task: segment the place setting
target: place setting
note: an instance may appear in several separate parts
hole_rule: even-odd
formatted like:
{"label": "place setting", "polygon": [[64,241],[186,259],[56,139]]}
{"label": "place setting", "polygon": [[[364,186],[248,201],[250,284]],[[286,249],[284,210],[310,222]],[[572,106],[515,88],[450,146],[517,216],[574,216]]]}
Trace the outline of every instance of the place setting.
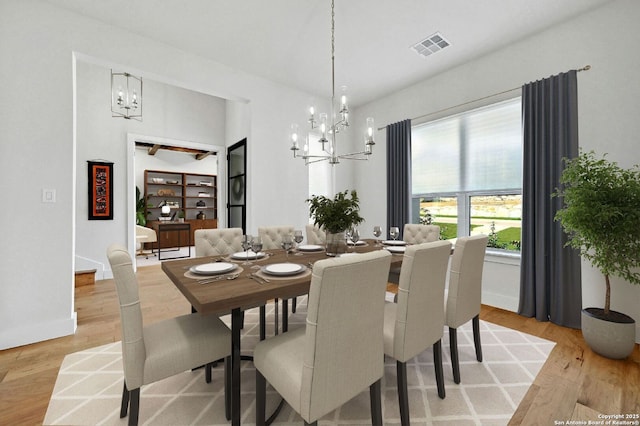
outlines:
{"label": "place setting", "polygon": [[287,262],[283,262],[281,263],[276,263],[263,266],[257,272],[253,274],[264,280],[268,280],[272,279],[279,280],[284,280],[293,278],[293,277],[297,278],[311,273],[311,270],[302,264]]}
{"label": "place setting", "polygon": [[385,240],[381,242],[383,248],[390,252],[394,254],[404,254],[406,248],[407,242],[401,240],[397,240],[399,233],[399,227],[390,227],[389,234],[392,239],[390,240]]}
{"label": "place setting", "polygon": [[199,284],[206,284],[217,281],[226,280],[232,280],[238,278],[244,269],[240,266],[238,264],[218,261],[191,266],[184,274],[185,277],[197,280]]}

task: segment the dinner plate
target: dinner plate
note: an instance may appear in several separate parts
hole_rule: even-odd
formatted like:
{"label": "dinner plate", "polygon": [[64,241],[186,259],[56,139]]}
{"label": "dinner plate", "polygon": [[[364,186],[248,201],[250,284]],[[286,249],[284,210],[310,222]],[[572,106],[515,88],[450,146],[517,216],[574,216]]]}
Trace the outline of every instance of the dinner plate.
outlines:
{"label": "dinner plate", "polygon": [[405,246],[407,243],[405,241],[401,240],[384,240],[386,241],[382,241],[383,246],[384,245],[395,246]]}
{"label": "dinner plate", "polygon": [[324,247],[319,245],[299,245],[297,248],[297,250],[302,251],[310,251],[308,252],[316,251],[320,251],[324,249]]}
{"label": "dinner plate", "polygon": [[258,259],[263,258],[266,254],[263,252],[255,253],[254,251],[250,250],[247,252],[245,251],[241,252],[237,252],[231,255],[231,258],[236,259],[246,260],[247,259]]}
{"label": "dinner plate", "polygon": [[261,269],[266,274],[282,276],[295,275],[304,271],[306,269],[303,265],[292,263],[277,263],[275,264],[267,265]]}
{"label": "dinner plate", "polygon": [[[355,244],[357,246],[361,246],[366,245],[366,242],[362,240],[358,240]],[[350,239],[349,241],[348,239],[347,244],[353,246],[354,244]]]}
{"label": "dinner plate", "polygon": [[212,262],[209,263],[198,265],[193,266],[189,269],[191,273],[202,275],[214,275],[226,273],[231,271],[235,269],[237,265],[231,263],[221,262]]}
{"label": "dinner plate", "polygon": [[401,254],[405,252],[406,247],[402,246],[385,246],[384,248],[392,253]]}

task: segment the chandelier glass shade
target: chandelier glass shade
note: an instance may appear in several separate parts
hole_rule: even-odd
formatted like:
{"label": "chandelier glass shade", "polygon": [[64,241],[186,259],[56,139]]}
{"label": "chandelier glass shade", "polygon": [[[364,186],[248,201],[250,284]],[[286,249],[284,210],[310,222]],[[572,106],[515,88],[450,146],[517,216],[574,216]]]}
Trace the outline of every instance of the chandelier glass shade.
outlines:
{"label": "chandelier glass shade", "polygon": [[119,117],[127,119],[134,119],[138,121],[142,121],[142,93],[143,83],[141,77],[137,77],[125,72],[121,73],[115,73],[111,69],[111,105],[112,117]]}
{"label": "chandelier glass shade", "polygon": [[341,159],[356,160],[367,160],[372,153],[372,149],[375,144],[374,137],[374,119],[370,117],[366,119],[366,128],[364,138],[364,147],[362,151],[338,154],[336,135],[349,127],[349,111],[346,93],[346,87],[342,86],[343,92],[338,103],[336,102],[335,89],[335,21],[334,0],[331,0],[331,78],[332,86],[330,114],[324,113],[317,114],[314,106],[310,106],[308,122],[310,129],[318,131],[319,135],[318,141],[321,145],[320,153],[311,153],[309,146],[309,138],[305,136],[302,148],[301,143],[299,129],[297,124],[292,124],[289,132],[290,148],[293,152],[294,158],[302,158],[308,164],[326,160],[331,164],[338,164]]}

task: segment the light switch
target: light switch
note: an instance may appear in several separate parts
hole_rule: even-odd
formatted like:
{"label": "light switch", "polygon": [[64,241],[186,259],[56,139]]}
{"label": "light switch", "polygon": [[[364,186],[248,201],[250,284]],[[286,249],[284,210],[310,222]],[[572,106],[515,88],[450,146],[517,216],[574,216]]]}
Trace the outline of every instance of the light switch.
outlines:
{"label": "light switch", "polygon": [[42,192],[42,202],[45,203],[55,203],[56,201],[56,190],[54,189],[43,189]]}

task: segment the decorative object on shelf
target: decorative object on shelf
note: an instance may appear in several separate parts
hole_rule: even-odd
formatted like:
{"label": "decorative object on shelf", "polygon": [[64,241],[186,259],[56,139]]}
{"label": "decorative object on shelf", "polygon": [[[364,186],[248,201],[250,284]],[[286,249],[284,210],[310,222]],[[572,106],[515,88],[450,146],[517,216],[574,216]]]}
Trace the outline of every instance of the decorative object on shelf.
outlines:
{"label": "decorative object on shelf", "polygon": [[[333,165],[339,163],[341,159],[358,160],[367,160],[372,153],[372,148],[375,144],[374,139],[375,126],[373,118],[369,117],[366,120],[366,129],[364,139],[364,151],[341,154],[337,153],[336,134],[349,126],[349,112],[346,94],[342,94],[337,115],[334,109],[336,107],[335,96],[335,23],[334,0],[331,4],[331,74],[332,90],[330,114],[323,113],[319,114],[319,124],[316,120],[315,109],[312,105],[309,109],[309,117],[308,121],[312,130],[319,128],[321,135],[319,142],[322,146],[322,154],[313,154],[309,153],[308,138],[305,139],[302,155],[298,155],[299,145],[298,124],[292,124],[290,134],[291,149],[295,158],[302,158],[308,164],[326,160]],[[345,88],[343,85],[343,93]]]}
{"label": "decorative object on shelf", "polygon": [[555,220],[559,221],[567,234],[568,240],[567,245],[580,250],[582,257],[589,260],[605,277],[605,299],[604,308],[589,307],[582,310],[582,330],[585,340],[596,353],[609,358],[618,359],[626,358],[633,351],[635,344],[635,322],[633,318],[610,309],[610,276],[617,276],[632,284],[640,285],[640,189],[640,166],[636,165],[629,169],[623,169],[614,162],[596,158],[594,152],[590,151],[570,160],[565,159],[566,166],[560,178],[560,186],[553,195],[562,198],[564,207],[556,213]]}
{"label": "decorative object on shelf", "polygon": [[142,78],[134,76],[126,72],[120,73],[115,73],[111,69],[111,105],[112,117],[119,117],[127,119],[134,119],[138,121],[142,121],[142,91],[143,85]]}
{"label": "decorative object on shelf", "polygon": [[333,199],[322,196],[313,195],[311,198],[306,200],[310,206],[310,217],[314,219],[314,224],[324,230],[326,234],[326,253],[330,256],[334,256],[346,252],[346,242],[344,232],[365,221],[359,214],[359,199],[355,190],[350,191],[346,190],[345,191],[337,193]]}
{"label": "decorative object on shelf", "polygon": [[88,220],[113,220],[113,163],[100,160],[94,160],[92,161],[87,161],[88,165],[88,196],[89,200],[88,207]]}
{"label": "decorative object on shelf", "polygon": [[196,207],[206,207],[206,203],[202,200],[200,200],[196,203]]}
{"label": "decorative object on shelf", "polygon": [[172,189],[160,189],[157,191],[157,195],[160,196],[175,196],[175,191]]}
{"label": "decorative object on shelf", "polygon": [[202,212],[204,211],[200,211],[196,216],[196,217],[198,220],[202,220],[206,219],[206,215]]}
{"label": "decorative object on shelf", "polygon": [[170,221],[171,219],[170,214],[171,216],[171,210],[170,206],[167,205],[165,201],[161,208],[161,215],[158,219],[161,221]]}

